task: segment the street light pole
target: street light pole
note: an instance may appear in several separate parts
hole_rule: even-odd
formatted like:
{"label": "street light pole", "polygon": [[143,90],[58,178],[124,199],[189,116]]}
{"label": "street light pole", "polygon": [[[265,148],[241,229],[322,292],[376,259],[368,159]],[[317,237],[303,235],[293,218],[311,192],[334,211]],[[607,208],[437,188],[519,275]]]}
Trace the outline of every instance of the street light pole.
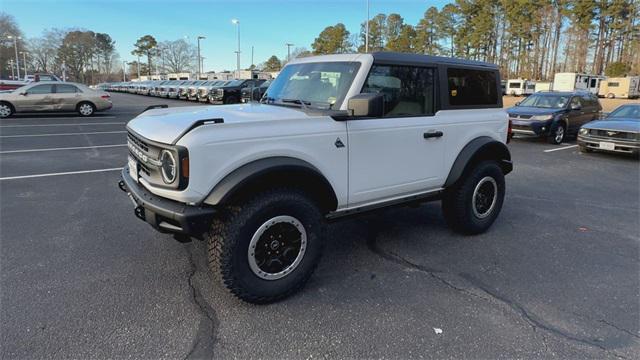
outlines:
{"label": "street light pole", "polygon": [[240,21],[237,19],[233,19],[231,22],[237,26],[237,52],[236,50],[237,58],[237,72],[236,77],[240,77]]}
{"label": "street light pole", "polygon": [[205,39],[207,37],[201,36],[197,36],[197,40],[198,58],[198,65],[197,80],[199,80],[201,76],[202,70],[202,60],[200,46],[200,41],[201,39]]}
{"label": "street light pole", "polygon": [[291,61],[290,60],[290,50],[291,46],[295,46],[293,45],[295,44],[289,43],[284,44],[287,46],[287,62]]}
{"label": "street light pole", "polygon": [[369,0],[366,0],[367,16],[366,24],[365,29],[366,29],[365,32],[366,37],[365,38],[365,53],[368,53],[369,51],[369,24],[370,12]]}
{"label": "street light pole", "polygon": [[11,59],[9,59],[9,61],[11,72],[11,77],[14,81],[15,80],[14,63],[15,62]]}
{"label": "street light pole", "polygon": [[140,57],[138,54],[137,59],[137,80],[140,81]]}
{"label": "street light pole", "polygon": [[126,82],[126,61],[123,61],[123,82]]}
{"label": "street light pole", "polygon": [[27,67],[26,56],[27,52],[26,51],[22,51],[20,52],[23,56],[24,73],[25,78],[28,74],[27,73]]}
{"label": "street light pole", "polygon": [[16,61],[15,62],[16,66],[16,70],[18,79],[20,78],[20,74],[19,63],[18,53],[17,40],[21,38],[19,37],[14,35],[10,35],[6,37],[14,40],[15,57]]}

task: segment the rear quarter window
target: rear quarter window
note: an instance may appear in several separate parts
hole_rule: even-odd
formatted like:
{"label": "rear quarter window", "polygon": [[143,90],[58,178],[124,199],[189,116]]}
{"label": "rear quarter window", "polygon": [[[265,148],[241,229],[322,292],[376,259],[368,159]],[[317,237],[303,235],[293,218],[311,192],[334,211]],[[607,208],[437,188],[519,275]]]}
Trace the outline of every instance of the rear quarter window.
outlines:
{"label": "rear quarter window", "polygon": [[498,105],[498,99],[497,72],[493,71],[479,70],[459,68],[447,68],[448,97],[450,106],[477,106]]}

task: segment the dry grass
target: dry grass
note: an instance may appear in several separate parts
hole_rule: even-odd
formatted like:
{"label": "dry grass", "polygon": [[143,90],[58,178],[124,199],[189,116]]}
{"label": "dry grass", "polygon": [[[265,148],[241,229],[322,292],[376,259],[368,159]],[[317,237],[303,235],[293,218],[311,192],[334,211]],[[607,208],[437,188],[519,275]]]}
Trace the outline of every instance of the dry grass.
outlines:
{"label": "dry grass", "polygon": [[[599,100],[603,108],[603,112],[609,112],[613,110],[617,107],[623,104],[629,103],[633,103],[640,104],[640,99],[627,100],[629,99],[609,99],[601,98]],[[515,102],[522,101],[523,97],[503,96],[503,107],[507,108],[515,105]]]}

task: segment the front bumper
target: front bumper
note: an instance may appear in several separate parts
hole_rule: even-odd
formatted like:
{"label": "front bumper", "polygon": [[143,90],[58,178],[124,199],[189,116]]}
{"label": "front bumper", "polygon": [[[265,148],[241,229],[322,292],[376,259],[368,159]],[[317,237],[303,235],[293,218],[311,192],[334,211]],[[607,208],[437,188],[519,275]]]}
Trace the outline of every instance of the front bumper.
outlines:
{"label": "front bumper", "polygon": [[215,96],[211,96],[211,95],[208,97],[209,103],[214,104],[224,104],[224,99],[223,97]]}
{"label": "front bumper", "polygon": [[[623,140],[611,138],[607,138],[591,136],[579,135],[577,139],[578,144],[592,150],[622,153],[631,154],[640,153],[640,141],[627,140]],[[601,147],[602,143],[609,143],[613,144],[613,149],[605,149]]]}
{"label": "front bumper", "polygon": [[512,119],[512,132],[517,135],[542,136],[548,134],[551,127],[551,121],[525,121]]}
{"label": "front bumper", "polygon": [[209,207],[190,206],[179,202],[159,197],[151,193],[142,186],[134,181],[129,174],[128,166],[122,170],[121,179],[118,183],[119,188],[128,195],[135,205],[134,213],[139,218],[148,223],[157,230],[163,233],[179,234],[191,236],[197,238],[202,238],[204,233],[208,230],[211,220],[216,212],[215,208]]}

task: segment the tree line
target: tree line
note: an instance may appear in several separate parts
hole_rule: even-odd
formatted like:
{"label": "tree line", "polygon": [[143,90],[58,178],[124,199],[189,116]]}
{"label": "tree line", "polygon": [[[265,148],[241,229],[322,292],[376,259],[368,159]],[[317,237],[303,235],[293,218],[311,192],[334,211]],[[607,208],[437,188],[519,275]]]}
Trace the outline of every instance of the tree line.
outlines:
{"label": "tree line", "polygon": [[[556,72],[582,72],[615,76],[640,74],[640,2],[632,0],[456,0],[440,8],[429,7],[416,25],[408,24],[400,14],[378,14],[369,20],[368,51],[393,51],[458,57],[498,64],[504,78],[519,77],[542,80],[551,80]],[[320,33],[311,46],[314,54],[365,52],[367,22],[363,22],[357,34],[353,34],[341,23],[327,27]]]}

